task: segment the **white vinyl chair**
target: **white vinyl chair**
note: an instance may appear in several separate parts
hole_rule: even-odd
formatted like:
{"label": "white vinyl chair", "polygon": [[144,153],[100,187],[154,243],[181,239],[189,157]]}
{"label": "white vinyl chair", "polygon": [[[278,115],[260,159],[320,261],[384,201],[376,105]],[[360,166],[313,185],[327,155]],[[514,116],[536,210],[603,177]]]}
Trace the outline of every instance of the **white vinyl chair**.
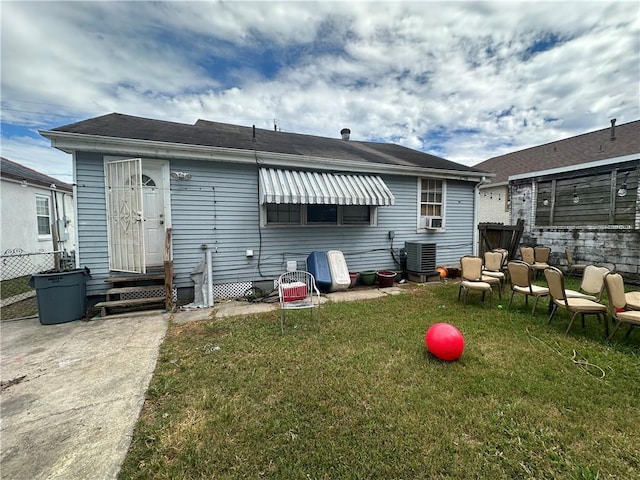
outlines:
{"label": "white vinyl chair", "polygon": [[[302,271],[291,271],[281,275],[278,280],[278,287],[280,306],[281,333],[284,334],[285,311],[290,310],[309,309],[311,314],[311,319],[313,319],[315,309],[320,307],[320,292],[316,285],[315,278],[310,272]],[[320,316],[319,311],[316,316],[319,329]]]}

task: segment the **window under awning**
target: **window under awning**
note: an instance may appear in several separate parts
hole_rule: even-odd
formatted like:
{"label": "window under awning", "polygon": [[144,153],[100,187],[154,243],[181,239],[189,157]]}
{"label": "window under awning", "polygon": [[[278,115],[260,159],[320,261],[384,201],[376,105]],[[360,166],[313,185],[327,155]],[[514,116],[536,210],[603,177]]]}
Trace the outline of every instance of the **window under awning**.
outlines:
{"label": "window under awning", "polygon": [[365,205],[378,206],[391,205],[395,204],[395,198],[380,176],[368,175],[338,174],[317,172],[284,170],[268,168],[260,168],[259,175],[261,204],[273,203],[278,204],[319,204],[342,205]]}

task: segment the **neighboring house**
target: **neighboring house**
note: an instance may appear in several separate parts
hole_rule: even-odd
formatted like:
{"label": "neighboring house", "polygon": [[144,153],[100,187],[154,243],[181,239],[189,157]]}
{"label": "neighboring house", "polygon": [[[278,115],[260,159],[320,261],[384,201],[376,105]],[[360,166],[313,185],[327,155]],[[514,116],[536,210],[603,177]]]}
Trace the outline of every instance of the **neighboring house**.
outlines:
{"label": "neighboring house", "polygon": [[[544,244],[553,247],[552,263],[562,266],[566,264],[565,247],[572,249],[579,263],[590,263],[607,266],[620,272],[631,282],[640,283],[640,192],[638,188],[640,165],[640,120],[616,126],[614,119],[608,128],[489,159],[473,167],[497,174],[479,188],[479,222],[515,223],[519,219],[525,220],[522,244]],[[498,209],[502,210],[500,215],[487,213]]]}
{"label": "neighboring house", "polygon": [[18,252],[28,253],[62,251],[70,252],[75,250],[75,221],[72,186],[59,180],[0,156],[1,200],[1,224],[0,251],[3,255]]}
{"label": "neighboring house", "polygon": [[292,261],[304,270],[306,257],[313,251],[342,250],[351,271],[398,268],[399,249],[409,240],[436,243],[437,264],[457,264],[461,255],[472,253],[477,242],[476,211],[477,186],[487,173],[398,145],[349,140],[349,129],[342,129],[342,140],[252,128],[199,120],[193,125],[129,116],[115,113],[41,132],[55,147],[73,155],[77,189],[79,266],[88,266],[93,274],[86,287],[89,295],[102,295],[106,289],[104,279],[118,271],[141,272],[162,264],[166,229],[171,228],[175,281],[180,297],[193,288],[192,272],[202,263],[205,250],[212,252],[211,276],[217,297],[241,295],[255,281],[276,279]]}

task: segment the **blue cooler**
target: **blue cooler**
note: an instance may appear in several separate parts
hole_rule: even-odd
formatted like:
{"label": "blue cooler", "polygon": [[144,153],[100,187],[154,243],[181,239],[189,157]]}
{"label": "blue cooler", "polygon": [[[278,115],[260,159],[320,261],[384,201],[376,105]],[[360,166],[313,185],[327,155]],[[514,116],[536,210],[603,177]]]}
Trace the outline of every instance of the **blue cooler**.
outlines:
{"label": "blue cooler", "polygon": [[311,273],[315,278],[317,287],[321,292],[326,293],[331,289],[332,283],[331,271],[330,270],[328,258],[326,252],[312,252],[307,258],[306,262],[307,266],[307,271]]}

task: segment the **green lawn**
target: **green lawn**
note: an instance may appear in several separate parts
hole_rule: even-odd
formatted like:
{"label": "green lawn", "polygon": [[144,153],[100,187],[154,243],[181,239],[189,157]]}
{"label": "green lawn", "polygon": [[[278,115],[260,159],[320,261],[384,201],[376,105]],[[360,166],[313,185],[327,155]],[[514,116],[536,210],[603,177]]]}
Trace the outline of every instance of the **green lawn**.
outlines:
{"label": "green lawn", "polygon": [[[563,334],[570,318],[565,311],[558,312],[551,326],[546,323],[546,300],[539,303],[537,316],[531,316],[522,297],[517,297],[511,310],[482,304],[472,292],[467,306],[457,301],[457,285],[407,286],[404,294],[376,300],[323,305],[320,331],[308,319],[308,311],[290,315],[284,336],[280,332],[277,313],[170,326],[120,478],[171,479],[501,479],[640,479],[640,331],[634,331],[626,341],[620,331],[613,343],[607,343],[594,317],[588,317],[585,331],[578,320],[567,337]],[[424,335],[429,325],[442,321],[456,325],[465,335],[466,349],[459,361],[448,363],[435,359],[425,350]]]}
{"label": "green lawn", "polygon": [[27,284],[32,275],[28,275],[26,276],[19,277],[12,279],[0,281],[0,298],[4,300],[5,299],[17,295],[28,292],[35,289]]}

